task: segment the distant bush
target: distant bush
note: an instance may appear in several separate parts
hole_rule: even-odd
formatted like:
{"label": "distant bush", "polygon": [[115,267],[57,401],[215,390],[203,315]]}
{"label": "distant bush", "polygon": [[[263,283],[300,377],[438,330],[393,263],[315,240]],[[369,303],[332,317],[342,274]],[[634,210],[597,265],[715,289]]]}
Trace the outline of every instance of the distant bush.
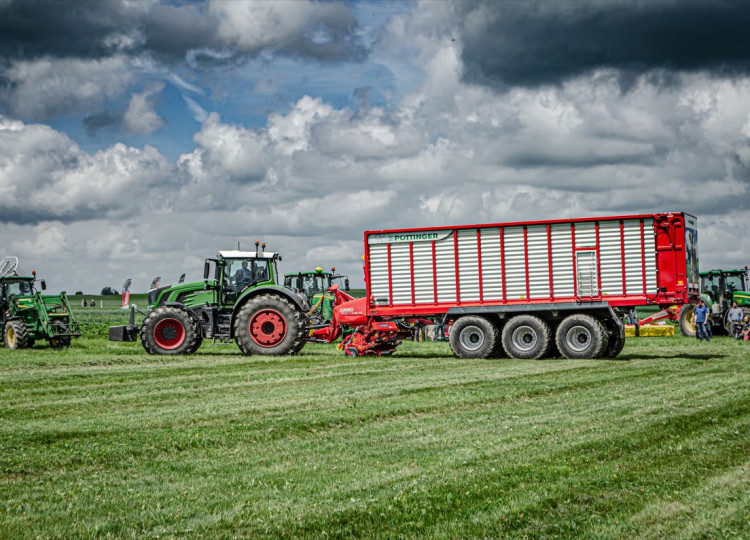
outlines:
{"label": "distant bush", "polygon": [[117,295],[121,294],[118,291],[111,287],[104,287],[101,292],[101,295],[105,296],[108,295]]}
{"label": "distant bush", "polygon": [[76,290],[75,295],[80,296],[84,295],[83,294],[83,292],[81,291],[77,291]]}

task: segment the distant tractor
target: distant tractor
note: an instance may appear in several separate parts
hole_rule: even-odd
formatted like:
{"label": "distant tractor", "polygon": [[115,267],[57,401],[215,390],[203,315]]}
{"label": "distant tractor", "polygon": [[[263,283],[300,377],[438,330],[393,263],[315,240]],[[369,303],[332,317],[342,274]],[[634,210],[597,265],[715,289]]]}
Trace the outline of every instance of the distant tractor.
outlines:
{"label": "distant tractor", "polygon": [[322,324],[330,321],[333,309],[334,295],[327,291],[334,285],[339,285],[340,290],[349,291],[349,278],[345,275],[335,274],[335,267],[332,267],[330,272],[324,271],[321,267],[317,267],[314,272],[285,273],[284,286],[304,296],[309,306],[309,315],[315,324]]}
{"label": "distant tractor", "polygon": [[224,341],[234,340],[244,354],[283,355],[297,353],[305,345],[306,327],[305,302],[301,296],[278,284],[277,261],[282,260],[278,254],[262,251],[256,242],[256,252],[234,251],[220,251],[215,259],[206,259],[204,267],[204,280],[155,288],[148,291],[148,313],[140,326],[135,324],[135,306],[131,307],[129,325],[109,327],[109,341],[135,341],[139,336],[145,350],[151,354],[191,354],[197,351],[204,339]]}
{"label": "distant tractor", "polygon": [[[32,276],[23,276],[18,270],[18,259],[14,257],[6,257],[0,263],[0,320],[2,324],[2,339],[7,349],[17,349],[30,348],[39,340],[47,340],[52,347],[56,348],[69,346],[72,338],[81,335],[80,327],[73,314],[65,292],[55,295],[44,295],[36,289],[36,272],[32,271]],[[41,279],[40,284],[41,290],[46,290],[46,282]]]}
{"label": "distant tractor", "polygon": [[[701,283],[701,299],[705,301],[710,311],[709,321],[713,334],[732,334],[728,318],[728,312],[735,301],[745,314],[750,315],[750,277],[747,266],[743,269],[734,269],[730,270],[716,269],[700,273]],[[696,329],[693,304],[684,304],[681,310],[679,317],[680,328],[683,335],[693,337],[696,333]]]}

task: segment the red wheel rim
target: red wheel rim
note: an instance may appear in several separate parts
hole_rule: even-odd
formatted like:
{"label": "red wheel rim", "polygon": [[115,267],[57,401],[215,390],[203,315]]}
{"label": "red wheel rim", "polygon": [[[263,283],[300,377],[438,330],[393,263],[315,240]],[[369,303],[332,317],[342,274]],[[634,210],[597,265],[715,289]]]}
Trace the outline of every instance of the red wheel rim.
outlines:
{"label": "red wheel rim", "polygon": [[250,336],[256,344],[262,347],[272,347],[276,346],[283,341],[286,335],[286,325],[284,317],[277,311],[270,309],[265,309],[259,311],[252,316],[248,328]]}
{"label": "red wheel rim", "polygon": [[166,350],[171,350],[177,348],[184,342],[186,333],[183,325],[179,320],[172,318],[166,318],[159,321],[155,326],[153,334],[154,340],[159,347]]}

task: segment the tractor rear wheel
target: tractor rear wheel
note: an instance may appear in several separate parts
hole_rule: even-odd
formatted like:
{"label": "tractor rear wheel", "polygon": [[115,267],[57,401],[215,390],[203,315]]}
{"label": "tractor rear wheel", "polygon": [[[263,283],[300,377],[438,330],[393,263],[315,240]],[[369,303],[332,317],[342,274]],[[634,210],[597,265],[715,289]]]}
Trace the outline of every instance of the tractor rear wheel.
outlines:
{"label": "tractor rear wheel", "polygon": [[485,318],[477,316],[465,316],[458,319],[453,325],[449,338],[450,347],[457,358],[490,358],[496,350],[499,339],[499,333],[497,327]]}
{"label": "tractor rear wheel", "polygon": [[567,359],[587,359],[603,357],[609,343],[608,335],[604,326],[600,321],[591,316],[583,314],[573,314],[565,318],[558,327],[555,340],[558,349]]}
{"label": "tractor rear wheel", "polygon": [[202,340],[201,330],[197,321],[185,310],[179,308],[166,306],[157,308],[147,315],[140,330],[141,341],[145,350],[150,354],[192,354],[197,350]]}
{"label": "tractor rear wheel", "polygon": [[550,327],[546,322],[538,317],[530,315],[517,315],[509,320],[503,328],[502,337],[502,343],[505,350],[511,358],[520,359],[540,359],[549,353],[552,340]]}
{"label": "tractor rear wheel", "polygon": [[291,302],[282,296],[267,294],[262,294],[248,300],[240,309],[234,321],[234,334],[238,346],[245,355],[288,355],[295,354],[301,350],[305,343],[306,335],[305,314]]}
{"label": "tractor rear wheel", "polygon": [[27,348],[29,345],[29,339],[27,330],[25,324],[20,320],[7,321],[4,330],[4,341],[7,348],[11,350]]}
{"label": "tractor rear wheel", "polygon": [[689,337],[695,337],[697,330],[694,313],[695,305],[687,303],[683,305],[679,313],[679,325],[682,335]]}

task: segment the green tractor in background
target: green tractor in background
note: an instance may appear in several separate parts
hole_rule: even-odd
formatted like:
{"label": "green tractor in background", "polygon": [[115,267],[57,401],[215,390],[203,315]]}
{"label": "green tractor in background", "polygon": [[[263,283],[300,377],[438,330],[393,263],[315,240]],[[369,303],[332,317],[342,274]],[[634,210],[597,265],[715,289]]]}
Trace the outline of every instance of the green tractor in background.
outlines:
{"label": "green tractor in background", "polygon": [[281,260],[279,254],[262,251],[256,242],[256,252],[234,251],[220,251],[216,258],[205,260],[203,281],[189,282],[148,290],[148,310],[141,325],[135,325],[135,306],[131,306],[129,325],[109,327],[109,341],[135,341],[139,336],[144,349],[151,354],[191,354],[197,351],[204,339],[227,342],[233,339],[244,354],[271,355],[295,354],[304,347],[307,327],[306,306],[303,298],[278,283],[277,261]]}
{"label": "green tractor in background", "polygon": [[327,292],[332,285],[339,285],[341,290],[349,291],[349,278],[345,275],[335,274],[335,267],[332,267],[330,272],[324,271],[320,266],[312,272],[285,273],[284,286],[305,297],[308,305],[308,315],[314,325],[326,324],[331,320],[334,301],[334,296]]}
{"label": "green tractor in background", "polygon": [[[731,334],[732,330],[727,317],[728,312],[735,301],[745,314],[750,315],[750,277],[747,266],[743,269],[734,269],[730,270],[716,269],[700,273],[701,281],[701,299],[705,301],[710,311],[709,323],[714,334]],[[695,306],[691,304],[685,304],[680,311],[679,318],[680,329],[683,335],[692,337],[696,336],[696,329],[694,313]]]}
{"label": "green tractor in background", "polygon": [[[39,340],[47,340],[51,346],[56,348],[69,346],[72,338],[81,335],[80,327],[73,314],[65,292],[55,295],[44,295],[35,289],[36,272],[32,271],[31,276],[22,276],[18,269],[18,259],[14,257],[5,257],[0,263],[0,321],[2,325],[2,339],[7,349],[20,349],[32,347]],[[46,282],[41,279],[40,284],[41,290],[46,290]]]}

